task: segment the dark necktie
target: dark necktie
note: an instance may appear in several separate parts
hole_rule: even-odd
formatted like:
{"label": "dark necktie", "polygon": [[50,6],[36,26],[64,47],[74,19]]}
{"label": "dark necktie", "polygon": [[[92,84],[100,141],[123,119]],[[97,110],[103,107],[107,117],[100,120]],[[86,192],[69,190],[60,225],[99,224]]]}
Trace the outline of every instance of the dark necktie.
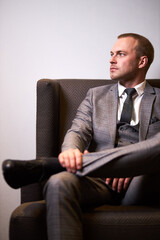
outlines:
{"label": "dark necktie", "polygon": [[133,103],[132,97],[135,92],[136,92],[135,88],[128,88],[126,89],[125,90],[126,94],[127,92],[127,97],[124,103],[122,112],[120,122],[130,123],[132,115]]}

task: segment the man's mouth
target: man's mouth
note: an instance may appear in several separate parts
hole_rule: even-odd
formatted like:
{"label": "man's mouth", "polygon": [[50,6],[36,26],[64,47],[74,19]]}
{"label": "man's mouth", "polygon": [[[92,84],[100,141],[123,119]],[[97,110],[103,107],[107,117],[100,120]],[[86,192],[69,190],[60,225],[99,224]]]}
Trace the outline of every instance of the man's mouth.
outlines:
{"label": "man's mouth", "polygon": [[115,67],[110,67],[110,71],[113,72],[119,69]]}

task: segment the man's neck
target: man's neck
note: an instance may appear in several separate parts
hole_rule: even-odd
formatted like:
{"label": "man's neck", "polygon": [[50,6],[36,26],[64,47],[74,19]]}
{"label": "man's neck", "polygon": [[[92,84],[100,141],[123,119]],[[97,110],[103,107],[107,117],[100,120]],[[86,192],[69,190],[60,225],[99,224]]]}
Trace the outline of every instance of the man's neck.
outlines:
{"label": "man's neck", "polygon": [[137,85],[145,81],[145,78],[143,78],[140,80],[141,79],[135,80],[131,81],[133,80],[121,80],[119,81],[121,85],[122,85],[126,88],[133,88]]}

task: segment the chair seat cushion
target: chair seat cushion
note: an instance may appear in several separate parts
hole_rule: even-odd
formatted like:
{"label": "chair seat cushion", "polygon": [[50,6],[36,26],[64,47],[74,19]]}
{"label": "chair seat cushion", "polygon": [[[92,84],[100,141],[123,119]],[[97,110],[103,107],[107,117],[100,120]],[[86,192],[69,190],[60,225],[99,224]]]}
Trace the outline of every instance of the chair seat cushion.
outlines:
{"label": "chair seat cushion", "polygon": [[[143,240],[156,240],[160,239],[160,207],[136,206],[117,206],[105,205],[88,212],[83,213],[84,227],[84,239],[88,240],[92,239],[109,240],[114,240],[127,239],[134,240],[138,239]],[[10,232],[11,240],[37,240],[47,240],[46,213],[46,208],[45,201],[43,200],[41,201],[24,203],[19,206],[12,214],[10,225]]]}
{"label": "chair seat cushion", "polygon": [[84,223],[85,239],[98,239],[121,240],[119,239],[126,240],[137,240],[135,239],[142,240],[156,240],[160,239],[160,207],[138,206],[118,206],[104,205],[104,206],[97,208],[93,211],[89,213],[84,213]]}

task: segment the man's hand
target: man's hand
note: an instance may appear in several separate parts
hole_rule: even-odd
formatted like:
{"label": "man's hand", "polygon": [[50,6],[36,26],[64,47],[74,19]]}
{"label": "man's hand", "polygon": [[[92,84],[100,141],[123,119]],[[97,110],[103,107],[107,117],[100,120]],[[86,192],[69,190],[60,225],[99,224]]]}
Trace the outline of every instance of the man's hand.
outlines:
{"label": "man's hand", "polygon": [[122,190],[125,191],[126,191],[132,179],[133,178],[112,178],[114,179],[110,178],[106,178],[106,183],[107,185],[111,184],[112,190],[117,191],[119,193],[123,192],[122,191]]}
{"label": "man's hand", "polygon": [[82,159],[83,153],[81,153],[79,149],[71,149],[64,151],[65,152],[60,153],[58,158],[61,165],[66,168],[68,172],[76,173],[76,171],[81,169],[82,167]]}

